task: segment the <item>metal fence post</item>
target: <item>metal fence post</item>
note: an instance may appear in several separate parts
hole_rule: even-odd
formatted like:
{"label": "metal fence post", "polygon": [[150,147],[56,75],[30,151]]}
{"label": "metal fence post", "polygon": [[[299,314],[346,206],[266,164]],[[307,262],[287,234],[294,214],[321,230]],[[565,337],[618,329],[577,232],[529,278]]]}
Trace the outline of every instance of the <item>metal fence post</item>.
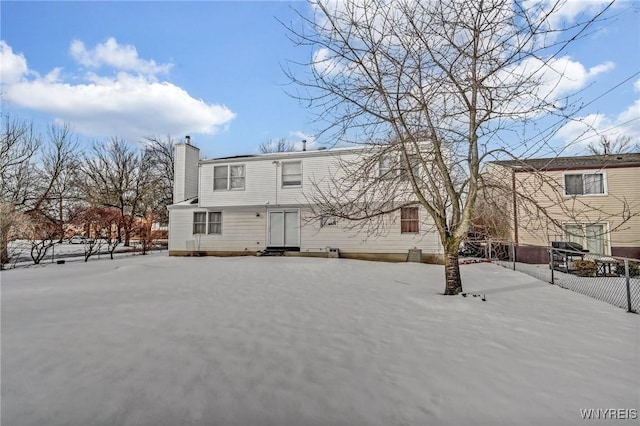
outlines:
{"label": "metal fence post", "polygon": [[626,283],[627,303],[628,308],[627,312],[633,312],[632,309],[631,293],[630,288],[630,276],[629,263],[628,258],[624,258],[625,275]]}
{"label": "metal fence post", "polygon": [[550,260],[551,278],[551,284],[554,284],[554,257],[553,248],[550,248],[549,250]]}
{"label": "metal fence post", "polygon": [[513,269],[515,272],[516,268],[516,257],[515,244],[512,240],[510,243],[511,249],[511,253],[513,265]]}
{"label": "metal fence post", "polygon": [[491,263],[492,257],[492,250],[491,239],[489,239],[488,242],[488,258]]}

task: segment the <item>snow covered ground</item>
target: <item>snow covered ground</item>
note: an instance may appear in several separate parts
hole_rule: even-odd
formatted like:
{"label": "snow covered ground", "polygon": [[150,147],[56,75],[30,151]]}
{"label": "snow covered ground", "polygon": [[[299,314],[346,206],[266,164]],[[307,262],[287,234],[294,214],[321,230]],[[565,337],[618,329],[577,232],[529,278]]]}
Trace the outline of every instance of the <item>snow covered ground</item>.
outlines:
{"label": "snow covered ground", "polygon": [[396,264],[330,259],[271,257],[212,258],[171,258],[164,253],[118,259],[23,268],[2,272],[2,357],[1,412],[3,425],[521,425],[638,424],[637,420],[582,421],[580,409],[640,409],[640,316],[489,263],[461,266],[466,291],[487,295],[484,303],[480,297],[444,297],[442,266],[406,263]]}
{"label": "snow covered ground", "polygon": [[[570,274],[555,270],[553,278],[554,284],[581,294],[586,295],[624,309],[628,309],[628,301],[626,281],[626,277],[580,277],[574,274]],[[516,270],[527,274],[546,282],[551,282],[551,271],[548,264],[527,264],[518,262],[516,265]],[[640,312],[640,277],[630,277],[629,284],[629,294],[631,302],[631,309],[636,313]],[[509,269],[513,269],[513,263],[508,261],[495,261],[495,263]]]}
{"label": "snow covered ground", "polygon": [[[46,255],[41,261],[43,263],[53,263],[58,260],[63,260],[67,261],[77,259],[84,260],[85,244],[71,244],[66,241],[62,243],[56,243],[53,247],[49,248]],[[25,240],[10,241],[8,249],[11,259],[7,266],[9,268],[16,266],[23,266],[33,264],[30,254],[31,245],[29,241]],[[93,248],[94,252],[89,260],[99,259],[103,257],[109,257],[107,242],[98,241]],[[132,240],[130,246],[118,245],[115,250],[117,255],[136,253],[142,250],[140,243]],[[166,249],[166,245],[161,245],[162,242],[166,242],[166,240],[158,240],[157,244],[154,244],[154,249]]]}

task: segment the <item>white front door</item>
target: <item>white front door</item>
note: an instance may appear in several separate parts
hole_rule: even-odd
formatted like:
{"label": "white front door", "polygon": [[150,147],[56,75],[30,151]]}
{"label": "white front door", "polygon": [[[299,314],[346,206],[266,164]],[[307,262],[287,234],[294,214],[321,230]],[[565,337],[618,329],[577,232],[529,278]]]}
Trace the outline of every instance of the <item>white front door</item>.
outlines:
{"label": "white front door", "polygon": [[268,234],[269,238],[268,245],[270,247],[299,247],[299,210],[271,210],[269,213]]}

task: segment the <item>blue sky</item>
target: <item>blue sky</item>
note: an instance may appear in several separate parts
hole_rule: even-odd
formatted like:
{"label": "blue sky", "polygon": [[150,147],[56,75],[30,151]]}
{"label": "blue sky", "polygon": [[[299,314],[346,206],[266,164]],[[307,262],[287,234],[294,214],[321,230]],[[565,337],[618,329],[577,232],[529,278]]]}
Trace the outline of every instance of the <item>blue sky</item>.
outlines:
{"label": "blue sky", "polygon": [[[55,121],[69,121],[84,144],[114,136],[134,142],[145,136],[172,136],[178,140],[188,133],[206,156],[213,157],[256,152],[258,144],[282,137],[296,143],[305,138],[312,143],[318,130],[312,113],[286,94],[287,79],[280,67],[288,60],[308,60],[313,53],[309,47],[297,47],[287,37],[287,32],[277,19],[287,22],[298,19],[295,10],[309,14],[311,7],[302,1],[176,2],[1,2],[2,91],[2,112],[30,120],[40,129]],[[627,134],[640,141],[640,75],[632,76],[640,71],[640,4],[628,1],[617,4],[610,13],[611,21],[565,52],[577,72],[571,84],[583,89],[586,102],[608,92],[583,111],[584,115],[601,134]],[[601,0],[570,1],[567,14],[600,4]],[[558,138],[570,139],[583,130],[578,124],[562,129]],[[316,143],[331,144],[335,142],[320,139]]]}

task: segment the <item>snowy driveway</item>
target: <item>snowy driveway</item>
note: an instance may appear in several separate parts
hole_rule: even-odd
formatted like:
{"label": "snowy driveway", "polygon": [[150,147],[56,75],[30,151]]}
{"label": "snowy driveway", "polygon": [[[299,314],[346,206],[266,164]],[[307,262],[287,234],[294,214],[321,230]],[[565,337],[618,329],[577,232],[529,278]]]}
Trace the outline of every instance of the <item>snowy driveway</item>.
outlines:
{"label": "snowy driveway", "polygon": [[[555,425],[584,424],[579,409],[637,409],[640,401],[640,316],[491,264],[462,266],[465,290],[486,293],[486,303],[478,297],[443,297],[442,266],[378,263],[337,259],[285,258],[168,258],[165,253],[110,261],[78,262],[2,272],[1,420],[3,425],[490,425]],[[624,419],[614,424],[638,424]]]}

